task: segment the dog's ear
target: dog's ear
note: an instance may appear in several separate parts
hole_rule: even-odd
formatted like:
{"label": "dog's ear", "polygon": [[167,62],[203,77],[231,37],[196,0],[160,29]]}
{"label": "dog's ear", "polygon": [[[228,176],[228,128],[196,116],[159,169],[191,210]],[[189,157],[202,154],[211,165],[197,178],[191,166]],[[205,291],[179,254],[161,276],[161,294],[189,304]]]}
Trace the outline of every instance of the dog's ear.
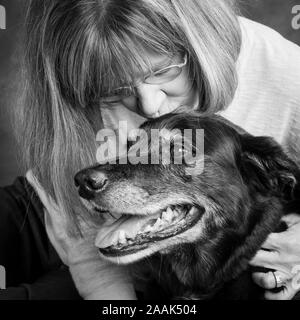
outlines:
{"label": "dog's ear", "polygon": [[256,137],[246,134],[241,136],[241,141],[242,151],[239,165],[243,178],[248,185],[260,192],[273,192],[289,200],[293,198],[294,190],[299,181],[299,169],[295,163],[289,158],[282,148],[274,139],[267,137]]}

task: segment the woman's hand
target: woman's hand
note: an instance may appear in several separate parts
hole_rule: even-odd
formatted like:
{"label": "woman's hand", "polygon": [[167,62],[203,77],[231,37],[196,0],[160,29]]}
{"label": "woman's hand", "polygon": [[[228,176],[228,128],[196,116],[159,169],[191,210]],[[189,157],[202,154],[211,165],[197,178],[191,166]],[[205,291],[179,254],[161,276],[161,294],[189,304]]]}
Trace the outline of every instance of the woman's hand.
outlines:
{"label": "woman's hand", "polygon": [[[260,286],[266,289],[265,296],[266,299],[275,300],[289,300],[293,298],[298,291],[300,291],[300,216],[296,214],[291,214],[284,217],[282,220],[286,222],[288,228],[286,231],[279,233],[271,233],[267,239],[250,263],[253,266],[257,266],[275,270],[274,272],[266,272],[268,273],[257,272],[253,273],[253,280]],[[284,289],[277,293],[271,291],[269,290],[278,287],[276,282],[281,282]]]}
{"label": "woman's hand", "polygon": [[67,229],[68,222],[66,216],[62,214],[60,209],[50,196],[48,196],[30,171],[26,175],[27,179],[35,189],[46,210],[44,217],[46,229],[51,242],[64,264],[68,266],[77,290],[82,298],[88,300],[132,300],[136,299],[133,283],[127,267],[115,265],[101,259],[97,248],[94,243],[97,232],[97,226],[87,224],[82,221],[81,230],[83,237],[74,237],[68,234]]}

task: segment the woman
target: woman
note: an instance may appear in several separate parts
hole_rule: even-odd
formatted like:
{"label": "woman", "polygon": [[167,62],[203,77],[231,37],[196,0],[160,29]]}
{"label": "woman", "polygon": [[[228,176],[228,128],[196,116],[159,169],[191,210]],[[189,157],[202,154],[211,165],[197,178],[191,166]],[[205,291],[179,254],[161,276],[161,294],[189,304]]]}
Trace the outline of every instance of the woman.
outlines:
{"label": "woman", "polygon": [[[135,299],[135,294],[131,280],[125,268],[109,265],[99,259],[93,243],[96,227],[89,222],[88,214],[79,201],[73,181],[74,174],[80,169],[95,162],[96,148],[95,135],[103,126],[117,129],[119,120],[126,120],[129,128],[136,128],[146,119],[169,113],[181,105],[187,105],[204,114],[219,113],[255,135],[270,135],[285,146],[297,160],[298,154],[298,142],[300,94],[298,88],[300,84],[300,48],[282,38],[275,32],[254,22],[237,17],[237,11],[234,1],[224,0],[193,0],[186,2],[178,0],[93,0],[46,0],[42,7],[39,0],[31,0],[29,8],[27,22],[27,75],[26,99],[19,110],[21,146],[28,171],[25,179],[21,180],[21,194],[27,201],[33,187],[43,205],[27,213],[32,222],[39,220],[40,226],[36,229],[30,227],[29,233],[43,235],[30,240],[28,247],[39,246],[38,254],[47,246],[55,251],[44,259],[40,259],[43,263],[36,273],[27,277],[33,284],[26,287],[33,297],[35,292],[35,283],[40,281],[40,275],[48,278],[48,273],[60,271],[61,261],[68,266],[79,294],[85,299]],[[293,249],[289,252],[287,265],[276,264],[285,247],[292,248],[288,234],[296,230],[293,240],[299,242],[300,226],[297,220],[284,235],[269,238],[265,246],[280,253],[271,258],[263,251],[252,261],[254,265],[268,266],[276,270],[272,284],[268,274],[254,274],[254,280],[269,289],[276,287],[276,280],[280,278],[288,286],[283,296],[278,296],[266,291],[266,298],[292,298],[297,291],[291,285],[292,269],[300,260],[300,254]],[[56,281],[57,291],[66,290],[60,298],[75,298],[72,285],[65,270],[66,274]],[[4,194],[16,194],[16,185]],[[44,285],[51,287],[56,275]],[[24,216],[22,207],[18,212],[18,219]],[[13,235],[6,235],[4,241],[11,241]],[[23,189],[30,190],[24,195]],[[25,219],[25,228],[29,225]],[[18,283],[25,282],[24,277]]]}

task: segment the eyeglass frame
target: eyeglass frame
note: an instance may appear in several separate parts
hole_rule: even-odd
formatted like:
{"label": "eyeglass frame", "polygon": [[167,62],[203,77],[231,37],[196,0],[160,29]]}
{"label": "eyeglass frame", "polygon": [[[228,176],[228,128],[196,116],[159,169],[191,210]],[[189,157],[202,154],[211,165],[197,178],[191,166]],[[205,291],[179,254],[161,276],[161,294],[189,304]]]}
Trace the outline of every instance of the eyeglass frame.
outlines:
{"label": "eyeglass frame", "polygon": [[[165,67],[156,71],[152,72],[144,77],[143,80],[138,81],[133,85],[115,88],[112,92],[118,90],[124,89],[128,89],[133,93],[129,95],[120,96],[120,99],[119,99],[115,101],[105,102],[104,100],[104,103],[109,104],[113,104],[122,101],[122,100],[132,96],[136,96],[136,89],[140,84],[145,83],[152,85],[156,85],[163,84],[170,82],[176,79],[182,72],[183,67],[185,67],[187,63],[188,59],[187,58],[187,53],[185,53],[183,62],[179,64],[176,64]],[[150,83],[146,81],[147,79],[148,78],[156,74],[172,68],[173,68],[176,67],[180,69],[180,73],[177,74],[174,78],[167,81],[166,82]],[[117,94],[114,95],[106,96],[101,99],[107,99],[111,97],[118,96]]]}

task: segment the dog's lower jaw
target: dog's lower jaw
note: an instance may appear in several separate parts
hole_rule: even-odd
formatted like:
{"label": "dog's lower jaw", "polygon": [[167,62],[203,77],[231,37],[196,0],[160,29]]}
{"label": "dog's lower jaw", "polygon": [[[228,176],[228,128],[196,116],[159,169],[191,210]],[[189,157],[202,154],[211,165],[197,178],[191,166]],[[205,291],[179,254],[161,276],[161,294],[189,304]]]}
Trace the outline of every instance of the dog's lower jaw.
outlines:
{"label": "dog's lower jaw", "polygon": [[185,243],[193,243],[203,236],[204,225],[203,224],[203,217],[210,213],[203,211],[205,212],[201,218],[190,228],[172,237],[153,242],[151,242],[146,246],[135,252],[122,255],[117,255],[111,256],[101,253],[101,249],[99,249],[99,253],[102,258],[113,263],[122,264],[130,264],[141,260],[151,256],[158,252],[162,254],[168,254],[175,247],[181,245]]}

